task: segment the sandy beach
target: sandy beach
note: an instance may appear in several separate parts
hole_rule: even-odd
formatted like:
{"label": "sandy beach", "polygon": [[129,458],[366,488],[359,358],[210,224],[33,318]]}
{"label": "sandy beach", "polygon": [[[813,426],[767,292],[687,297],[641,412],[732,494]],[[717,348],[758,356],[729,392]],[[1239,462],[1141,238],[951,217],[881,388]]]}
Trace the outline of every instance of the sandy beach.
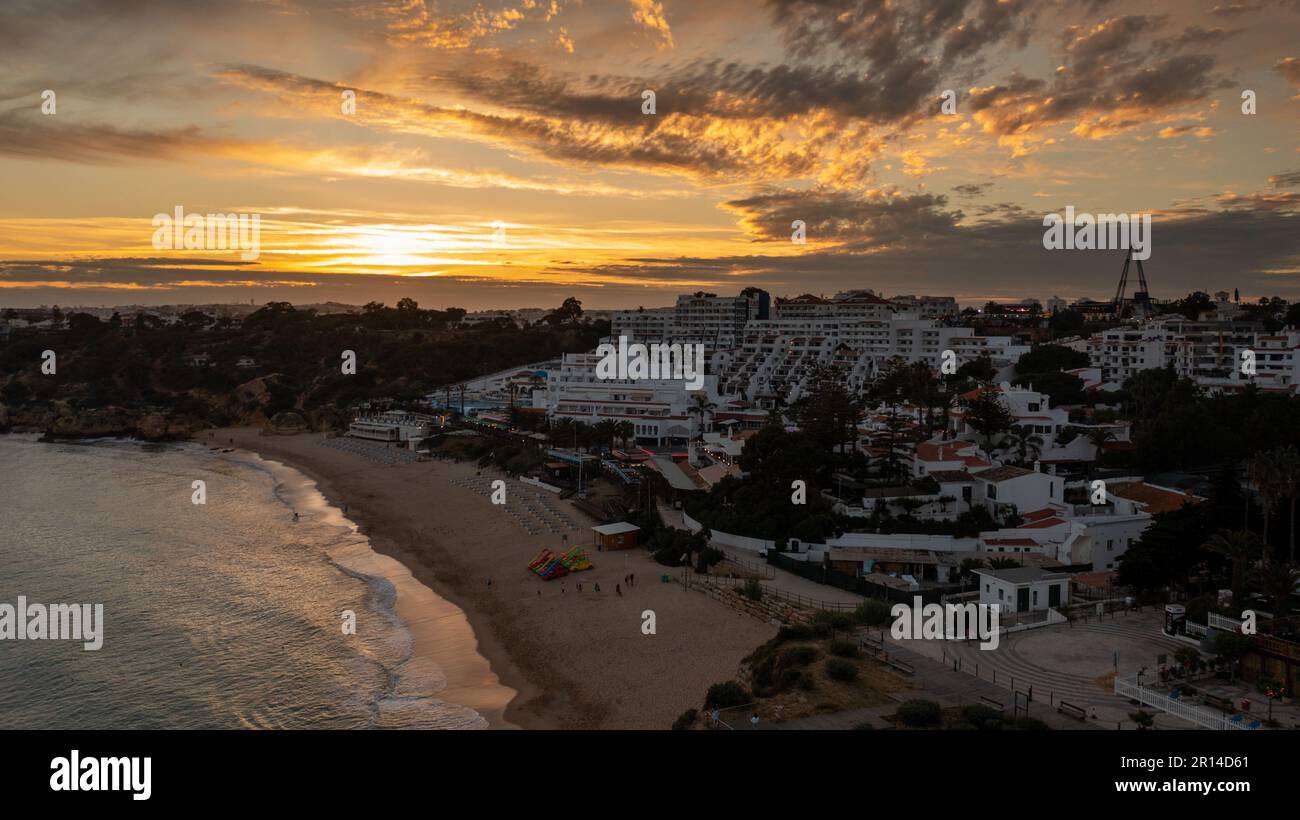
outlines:
{"label": "sandy beach", "polygon": [[[708,685],[733,678],[742,657],[775,634],[775,629],[660,576],[680,574],[655,563],[644,549],[597,553],[589,526],[595,523],[567,503],[506,476],[479,470],[475,464],[434,461],[392,465],[322,445],[323,435],[263,436],[257,428],[235,428],[199,435],[196,442],[249,450],[302,471],[370,537],[374,551],[399,561],[414,578],[462,611],[494,676],[517,694],[504,710],[504,722],[525,728],[666,729],[686,708],[700,707]],[[595,568],[546,583],[526,566],[542,548],[561,550],[561,535],[535,523],[539,534],[529,534],[518,520],[535,521],[530,509],[557,512],[575,525],[554,524],[574,544],[586,547]],[[476,696],[471,685],[444,693],[447,700],[467,705],[478,696],[485,711],[494,711],[498,695]],[[483,487],[495,477],[506,480],[507,504],[494,507]],[[657,634],[642,634],[642,613],[654,612]],[[480,669],[448,680],[473,681]],[[623,583],[628,574],[635,574],[635,586]],[[437,653],[426,637],[424,652]],[[456,617],[450,608],[439,617]],[[417,635],[430,633],[413,625]]]}

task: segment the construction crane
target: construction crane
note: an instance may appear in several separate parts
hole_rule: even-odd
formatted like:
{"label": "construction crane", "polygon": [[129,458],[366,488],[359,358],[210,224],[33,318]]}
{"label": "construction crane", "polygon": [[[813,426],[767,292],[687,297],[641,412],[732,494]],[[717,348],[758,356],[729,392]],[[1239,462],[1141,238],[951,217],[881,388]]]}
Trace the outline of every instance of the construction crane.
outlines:
{"label": "construction crane", "polygon": [[1141,259],[1134,259],[1131,249],[1126,252],[1126,257],[1114,300],[1114,318],[1122,318],[1129,273],[1131,263],[1136,262],[1138,281],[1138,289],[1134,292],[1132,301],[1135,308],[1134,313],[1136,317],[1140,309],[1143,319],[1150,314],[1150,299],[1148,286]]}

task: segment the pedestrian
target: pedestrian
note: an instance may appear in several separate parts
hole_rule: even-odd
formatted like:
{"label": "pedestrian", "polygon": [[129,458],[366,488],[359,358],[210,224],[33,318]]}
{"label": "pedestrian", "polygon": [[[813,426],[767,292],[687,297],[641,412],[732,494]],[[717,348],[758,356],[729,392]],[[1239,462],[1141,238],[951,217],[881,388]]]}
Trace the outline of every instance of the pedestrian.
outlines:
{"label": "pedestrian", "polygon": [[487,580],[487,587],[491,587],[492,582],[490,577],[488,577]]}
{"label": "pedestrian", "polygon": [[751,716],[750,720],[752,728],[757,729],[760,721],[759,714],[755,711]]}
{"label": "pedestrian", "polygon": [[537,591],[537,593],[538,597],[541,597],[542,593],[541,589],[539,588]]}
{"label": "pedestrian", "polygon": [[629,584],[630,586],[634,586],[635,578],[635,574],[633,573],[629,575]]}
{"label": "pedestrian", "polygon": [[600,590],[599,583],[595,581],[594,586],[594,592],[599,592]]}
{"label": "pedestrian", "polygon": [[719,710],[715,703],[711,709],[711,716],[712,722],[715,727],[719,724]]}
{"label": "pedestrian", "polygon": [[620,598],[622,594],[621,592],[620,585],[616,583],[616,592]]}

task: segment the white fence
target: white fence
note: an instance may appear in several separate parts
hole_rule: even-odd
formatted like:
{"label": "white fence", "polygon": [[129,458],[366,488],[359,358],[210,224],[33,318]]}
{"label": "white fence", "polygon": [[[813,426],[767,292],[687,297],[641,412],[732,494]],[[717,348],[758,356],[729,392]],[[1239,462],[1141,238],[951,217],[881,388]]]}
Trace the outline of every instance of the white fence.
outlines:
{"label": "white fence", "polygon": [[1233,618],[1227,617],[1212,612],[1208,614],[1208,627],[1216,629],[1234,632],[1239,632],[1241,627],[1242,621]]}
{"label": "white fence", "polygon": [[518,480],[523,483],[535,486],[550,492],[557,494],[562,492],[561,488],[548,484],[538,479],[527,476],[520,476]]}
{"label": "white fence", "polygon": [[1210,710],[1197,705],[1172,699],[1166,694],[1143,686],[1132,679],[1124,679],[1117,676],[1115,680],[1114,689],[1115,694],[1125,698],[1131,699],[1189,721],[1205,728],[1219,730],[1228,730],[1235,729],[1244,730],[1252,728],[1241,721],[1233,721],[1220,712]]}
{"label": "white fence", "polygon": [[[748,551],[756,554],[774,549],[776,545],[774,541],[736,535],[711,529],[711,542],[716,545],[720,545]],[[684,525],[693,533],[699,532],[703,526],[682,509],[681,514]]]}

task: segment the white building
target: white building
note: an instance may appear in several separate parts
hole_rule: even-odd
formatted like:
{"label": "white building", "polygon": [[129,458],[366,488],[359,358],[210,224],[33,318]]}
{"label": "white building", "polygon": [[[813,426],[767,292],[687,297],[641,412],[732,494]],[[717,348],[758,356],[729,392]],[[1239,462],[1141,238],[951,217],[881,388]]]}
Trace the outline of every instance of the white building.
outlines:
{"label": "white building", "polygon": [[1048,571],[1038,567],[1018,567],[998,570],[986,569],[975,570],[975,574],[979,577],[981,605],[998,607],[999,611],[1006,614],[1040,611],[1069,604],[1069,574]]}
{"label": "white building", "polygon": [[699,396],[716,405],[716,376],[704,376],[704,390],[688,391],[684,379],[641,379],[603,380],[596,377],[596,368],[602,357],[594,353],[564,354],[559,367],[548,371],[546,388],[533,391],[533,407],[545,410],[550,418],[568,418],[591,425],[607,420],[632,423],[636,439],[660,444],[685,442],[710,425],[709,413],[691,412]]}
{"label": "white building", "polygon": [[1048,508],[1052,505],[1062,505],[1064,501],[1064,478],[1011,465],[1004,465],[975,472],[972,476],[975,482],[972,504],[982,504],[994,518],[1000,520],[1014,513],[1020,515]]}
{"label": "white building", "polygon": [[435,420],[432,416],[401,411],[389,411],[381,413],[362,415],[350,424],[348,433],[351,437],[382,441],[394,442],[419,441],[433,434]]}
{"label": "white building", "polygon": [[611,336],[615,342],[623,335],[631,342],[649,343],[666,341],[673,331],[676,320],[676,312],[674,308],[657,308],[657,309],[615,312],[611,319]]}
{"label": "white building", "polygon": [[948,296],[917,296],[909,294],[896,296],[890,299],[900,310],[915,313],[925,318],[944,319],[956,319],[960,313],[960,308],[954,297]]}

